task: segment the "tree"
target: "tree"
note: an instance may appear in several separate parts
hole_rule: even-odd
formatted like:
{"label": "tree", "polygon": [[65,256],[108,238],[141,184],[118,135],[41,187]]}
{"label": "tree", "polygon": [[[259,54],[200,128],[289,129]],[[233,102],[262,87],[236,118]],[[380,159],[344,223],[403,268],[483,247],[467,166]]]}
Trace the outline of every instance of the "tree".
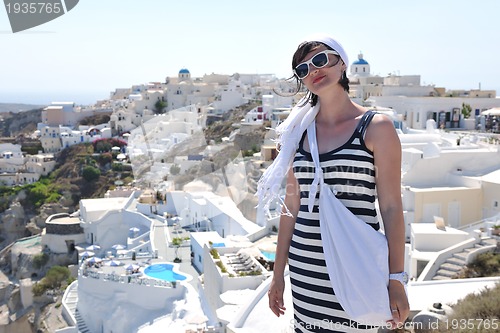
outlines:
{"label": "tree", "polygon": [[34,256],[33,260],[33,264],[34,268],[39,269],[45,265],[49,260],[49,258],[48,254],[44,253],[40,253],[40,254]]}
{"label": "tree", "polygon": [[91,181],[99,179],[100,175],[101,175],[100,170],[94,167],[90,166],[85,166],[82,173],[82,176],[86,181],[91,182]]}
{"label": "tree", "polygon": [[57,289],[61,287],[63,282],[68,280],[70,277],[70,270],[66,267],[56,265],[50,268],[45,277],[44,277],[37,283],[33,287],[32,291],[35,296],[41,296],[46,290],[51,289]]}
{"label": "tree", "polygon": [[46,286],[53,289],[58,288],[60,287],[62,282],[68,279],[70,275],[70,271],[67,267],[59,266],[54,266],[49,269],[49,270],[46,275],[43,279]]}
{"label": "tree", "polygon": [[175,248],[175,257],[174,262],[181,262],[181,260],[178,255],[178,251],[182,243],[183,239],[179,237],[177,237],[172,239],[172,244]]}
{"label": "tree", "polygon": [[107,152],[100,154],[97,159],[99,160],[98,161],[101,166],[105,166],[107,164],[112,162],[113,158],[112,154],[108,152]]}
{"label": "tree", "polygon": [[461,112],[465,119],[468,119],[470,116],[472,112],[472,109],[470,105],[465,103],[462,103],[462,107]]}
{"label": "tree", "polygon": [[99,140],[99,141],[95,143],[95,149],[94,147],[95,152],[99,152],[99,153],[103,152],[107,152],[111,150],[112,146],[111,143],[106,140]]}
{"label": "tree", "polygon": [[167,103],[165,101],[158,99],[154,106],[155,108],[154,110],[156,114],[162,114],[164,113],[164,109],[167,107]]}

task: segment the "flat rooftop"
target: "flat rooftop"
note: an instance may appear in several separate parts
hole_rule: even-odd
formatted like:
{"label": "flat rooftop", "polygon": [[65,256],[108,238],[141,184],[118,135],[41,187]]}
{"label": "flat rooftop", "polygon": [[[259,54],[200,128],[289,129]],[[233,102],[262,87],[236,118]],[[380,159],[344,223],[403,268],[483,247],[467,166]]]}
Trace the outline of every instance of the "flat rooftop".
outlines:
{"label": "flat rooftop", "polygon": [[63,217],[59,218],[55,218],[48,222],[45,223],[50,224],[57,224],[61,225],[63,224],[65,225],[80,224],[80,219],[77,217]]}

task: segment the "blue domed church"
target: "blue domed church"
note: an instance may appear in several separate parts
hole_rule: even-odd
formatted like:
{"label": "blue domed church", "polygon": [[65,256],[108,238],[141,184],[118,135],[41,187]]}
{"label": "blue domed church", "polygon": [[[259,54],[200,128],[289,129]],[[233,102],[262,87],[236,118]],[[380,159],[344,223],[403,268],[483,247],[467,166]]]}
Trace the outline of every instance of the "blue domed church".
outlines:
{"label": "blue domed church", "polygon": [[186,81],[192,80],[191,79],[191,75],[188,69],[184,68],[179,71],[178,76],[179,82]]}
{"label": "blue domed church", "polygon": [[358,55],[358,60],[354,61],[351,66],[351,70],[350,72],[351,76],[370,76],[370,66],[368,62],[364,59],[363,58],[363,54],[360,52]]}

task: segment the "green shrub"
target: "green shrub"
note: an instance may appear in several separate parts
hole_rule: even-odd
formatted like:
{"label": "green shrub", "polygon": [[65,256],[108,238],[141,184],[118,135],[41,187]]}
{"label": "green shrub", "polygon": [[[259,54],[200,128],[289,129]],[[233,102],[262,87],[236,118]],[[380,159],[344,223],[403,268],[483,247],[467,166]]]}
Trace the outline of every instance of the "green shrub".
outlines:
{"label": "green shrub", "polygon": [[51,183],[50,179],[43,177],[37,182],[20,186],[0,186],[0,212],[4,211],[10,207],[11,202],[20,192],[24,192],[26,196],[21,201],[24,207],[37,208],[39,207],[49,200],[50,203],[58,200],[60,196],[58,186]]}
{"label": "green shrub", "polygon": [[164,101],[159,99],[155,104],[154,107],[154,112],[157,114],[162,114],[164,113],[164,109],[167,107],[167,103]]}
{"label": "green shrub", "polygon": [[258,270],[252,270],[254,271],[244,272],[239,272],[239,276],[255,276],[263,274]]}
{"label": "green shrub", "polygon": [[36,207],[40,207],[45,201],[49,194],[49,191],[47,185],[42,181],[38,181],[38,182],[28,185],[26,185],[27,193],[27,197],[26,199],[30,202]]}
{"label": "green shrub", "polygon": [[220,257],[218,251],[216,249],[212,248],[210,251],[210,253],[214,259],[219,259]]}
{"label": "green shrub", "polygon": [[254,153],[254,151],[252,150],[243,150],[242,152],[242,156],[245,157],[252,157]]}
{"label": "green shrub", "polygon": [[478,255],[473,262],[469,263],[464,271],[460,276],[460,278],[486,277],[500,276],[500,254],[492,252],[486,252]]}
{"label": "green shrub", "polygon": [[41,296],[46,290],[53,289],[57,289],[62,286],[62,282],[67,281],[67,282],[71,281],[69,268],[61,266],[52,266],[49,270],[45,276],[38,282],[33,285],[32,291],[34,296]]}
{"label": "green shrub", "polygon": [[121,172],[123,169],[123,165],[120,163],[113,163],[112,166],[112,170],[116,172]]}
{"label": "green shrub", "polygon": [[10,207],[10,199],[7,197],[0,197],[0,213],[2,213]]}
{"label": "green shrub", "polygon": [[39,269],[46,265],[49,260],[49,258],[48,254],[44,253],[40,253],[40,254],[35,255],[33,259],[33,265],[35,269]]}
{"label": "green shrub", "polygon": [[172,245],[177,246],[181,246],[182,244],[183,239],[179,237],[176,237],[172,239]]}
{"label": "green shrub", "polygon": [[37,283],[35,283],[32,288],[32,292],[34,296],[41,296],[47,289],[45,285],[43,283],[39,282]]}
{"label": "green shrub", "polygon": [[101,141],[100,141],[95,144],[94,151],[99,153],[103,152],[107,152],[111,150],[112,146],[110,142],[103,140]]}
{"label": "green shrub", "polygon": [[105,166],[107,164],[112,162],[113,158],[112,154],[108,152],[104,153],[103,153],[98,156],[98,162],[101,166]]}
{"label": "green shrub", "polygon": [[123,180],[124,184],[128,184],[133,182],[134,178],[132,177],[127,177],[123,178]]}
{"label": "green shrub", "polygon": [[217,261],[216,264],[221,270],[222,273],[227,273],[227,269],[226,268],[221,261]]}
{"label": "green shrub", "polygon": [[50,193],[48,197],[45,199],[45,203],[53,203],[58,202],[58,201],[61,197],[62,196],[58,193],[54,192],[52,193]]}
{"label": "green shrub", "polygon": [[82,175],[85,180],[89,182],[99,179],[100,175],[101,175],[100,170],[94,167],[90,166],[86,166],[83,170]]}
{"label": "green shrub", "polygon": [[[499,324],[500,304],[500,283],[498,283],[491,289],[486,288],[479,293],[467,295],[464,299],[460,300],[452,307],[454,311],[452,315],[449,316],[447,321],[443,322],[438,332],[456,333],[454,332],[476,332],[481,333],[498,332],[498,330],[491,328],[492,323]],[[474,329],[460,330],[460,323],[468,324],[470,323],[474,324]],[[455,322],[455,327],[452,326]]]}
{"label": "green shrub", "polygon": [[67,281],[70,276],[70,272],[68,268],[67,267],[59,266],[54,266],[49,269],[49,270],[46,275],[42,280],[44,285],[45,285],[49,288],[53,289],[61,287],[60,286],[63,281]]}
{"label": "green shrub", "polygon": [[5,196],[17,194],[19,191],[19,187],[15,187],[0,185],[0,195]]}

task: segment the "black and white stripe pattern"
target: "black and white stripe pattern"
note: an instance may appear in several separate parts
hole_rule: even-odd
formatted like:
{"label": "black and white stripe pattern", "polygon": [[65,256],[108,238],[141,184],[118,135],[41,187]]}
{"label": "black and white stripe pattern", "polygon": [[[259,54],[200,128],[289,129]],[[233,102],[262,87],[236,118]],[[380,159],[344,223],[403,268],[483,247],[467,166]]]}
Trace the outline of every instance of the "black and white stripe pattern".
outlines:
{"label": "black and white stripe pattern", "polygon": [[[293,163],[293,170],[300,187],[300,210],[296,219],[295,228],[290,247],[289,262],[294,308],[294,318],[295,332],[305,333],[338,332],[377,332],[376,328],[364,326],[352,321],[344,311],[338,301],[331,286],[325,262],[320,232],[318,203],[316,201],[311,214],[308,210],[308,201],[309,189],[314,177],[314,164],[310,154],[303,149],[304,136],[301,141]],[[368,111],[362,118],[350,139],[342,146],[330,152],[320,155],[320,164],[323,170],[325,183],[337,191],[337,196],[348,209],[375,229],[379,229],[375,206],[375,173],[373,155],[366,147],[363,140],[364,132],[374,113]],[[315,200],[319,199],[318,192]]]}

